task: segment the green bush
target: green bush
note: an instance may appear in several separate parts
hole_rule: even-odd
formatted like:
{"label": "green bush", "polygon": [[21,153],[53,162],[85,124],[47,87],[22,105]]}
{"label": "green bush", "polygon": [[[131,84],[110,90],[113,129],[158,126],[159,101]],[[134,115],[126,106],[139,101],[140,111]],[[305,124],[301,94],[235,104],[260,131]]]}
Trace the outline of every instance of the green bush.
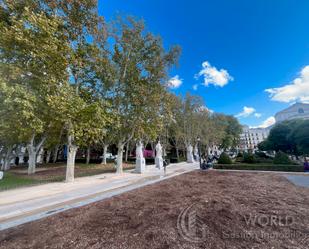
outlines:
{"label": "green bush", "polygon": [[243,158],[243,153],[242,152],[238,152],[237,157],[238,158]]}
{"label": "green bush", "polygon": [[216,169],[236,170],[249,170],[268,171],[273,171],[292,172],[303,172],[304,170],[303,166],[299,165],[284,165],[264,164],[235,164],[229,165],[219,164],[215,164],[213,168]]}
{"label": "green bush", "polygon": [[283,152],[279,151],[280,152],[277,152],[274,158],[273,163],[276,164],[292,164],[291,160],[289,159],[288,155]]}
{"label": "green bush", "polygon": [[249,153],[245,153],[243,158],[243,162],[246,163],[256,163],[257,160],[255,156],[253,155],[255,154]]}
{"label": "green bush", "polygon": [[268,156],[267,156],[265,152],[261,151],[256,151],[255,154],[256,157],[261,158],[267,159],[270,157]]}
{"label": "green bush", "polygon": [[218,160],[218,163],[221,164],[232,164],[232,161],[228,154],[227,154],[223,152],[220,156]]}
{"label": "green bush", "polygon": [[261,151],[256,151],[258,152],[255,152],[256,163],[267,163],[270,164],[268,163],[272,164],[273,163],[273,159],[270,157],[265,153]]}

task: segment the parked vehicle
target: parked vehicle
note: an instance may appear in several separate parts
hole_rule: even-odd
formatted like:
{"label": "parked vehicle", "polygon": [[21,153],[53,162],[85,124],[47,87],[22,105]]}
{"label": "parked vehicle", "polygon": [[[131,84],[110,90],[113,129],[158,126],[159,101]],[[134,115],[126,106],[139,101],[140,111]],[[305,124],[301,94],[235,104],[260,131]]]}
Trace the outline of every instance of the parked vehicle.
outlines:
{"label": "parked vehicle", "polygon": [[[117,155],[113,155],[112,153],[106,153],[106,159],[110,159],[113,160],[117,158]],[[104,156],[100,156],[101,160],[103,157]]]}

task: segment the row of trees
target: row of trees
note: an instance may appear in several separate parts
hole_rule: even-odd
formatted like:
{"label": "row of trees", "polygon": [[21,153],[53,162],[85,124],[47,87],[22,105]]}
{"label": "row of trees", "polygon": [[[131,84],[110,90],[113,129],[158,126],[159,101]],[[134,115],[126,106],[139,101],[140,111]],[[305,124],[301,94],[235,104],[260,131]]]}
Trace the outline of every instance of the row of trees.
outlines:
{"label": "row of trees", "polygon": [[167,145],[169,140],[173,139],[177,148],[183,144],[187,146],[196,142],[196,138],[200,136],[204,145],[220,144],[224,147],[232,146],[236,143],[240,129],[238,122],[234,118],[215,114],[211,115],[203,106],[201,99],[188,95],[184,98],[177,97],[166,90],[166,83],[169,69],[176,64],[180,53],[180,48],[175,46],[166,51],[163,47],[161,39],[146,30],[143,22],[130,17],[125,19],[118,18],[108,25],[98,13],[96,0],[85,0],[73,1],[69,0],[11,1],[1,1],[0,10],[0,102],[1,107],[0,136],[1,154],[4,162],[2,168],[7,170],[11,161],[22,147],[26,146],[29,157],[28,174],[35,173],[36,157],[42,146],[48,149],[48,155],[56,155],[62,143],[67,146],[67,162],[66,181],[74,180],[74,165],[77,148],[103,147],[105,152],[108,145],[116,144],[118,149],[117,172],[122,173],[122,163],[123,149],[128,142],[137,140],[154,141],[159,138]]}
{"label": "row of trees", "polygon": [[298,155],[296,156],[303,155],[309,155],[309,120],[295,119],[297,120],[292,120],[283,122],[276,125],[272,128],[268,137],[266,140],[259,144],[259,149],[265,151],[277,151],[275,152],[281,151],[289,154]]}
{"label": "row of trees", "polygon": [[201,97],[188,94],[183,98],[173,95],[169,99],[172,103],[171,108],[173,115],[169,127],[169,137],[174,145],[176,150],[177,157],[179,157],[178,150],[187,150],[189,145],[196,145],[199,137],[203,155],[207,154],[209,148],[216,146],[224,150],[232,148],[236,148],[239,143],[239,136],[242,131],[242,128],[237,119],[232,116],[217,113],[213,113],[206,108]]}

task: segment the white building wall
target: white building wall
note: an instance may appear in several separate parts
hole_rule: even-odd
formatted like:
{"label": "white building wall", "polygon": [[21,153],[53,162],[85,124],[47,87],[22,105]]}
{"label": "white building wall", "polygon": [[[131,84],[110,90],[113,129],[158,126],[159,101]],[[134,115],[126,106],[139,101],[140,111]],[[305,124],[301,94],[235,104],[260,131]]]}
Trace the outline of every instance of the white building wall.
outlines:
{"label": "white building wall", "polygon": [[279,112],[275,115],[276,122],[282,122],[287,120],[298,119],[298,118],[303,119],[309,119],[309,104],[301,103],[297,103]]}
{"label": "white building wall", "polygon": [[243,150],[247,151],[248,150],[254,150],[258,148],[258,144],[265,140],[268,137],[270,129],[268,128],[250,128],[247,126],[243,126],[243,132],[240,136],[240,149]]}

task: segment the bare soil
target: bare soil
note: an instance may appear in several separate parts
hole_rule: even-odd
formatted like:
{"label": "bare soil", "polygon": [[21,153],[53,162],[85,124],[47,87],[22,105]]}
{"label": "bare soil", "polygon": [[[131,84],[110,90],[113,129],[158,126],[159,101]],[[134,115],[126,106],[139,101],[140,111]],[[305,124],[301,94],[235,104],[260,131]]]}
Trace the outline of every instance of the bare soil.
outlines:
{"label": "bare soil", "polygon": [[[209,171],[205,172],[196,171],[182,175],[86,206],[61,213],[43,219],[0,232],[0,249],[37,248],[128,248],[132,249],[145,248],[151,249],[156,248],[241,248],[245,249],[258,248],[283,248],[304,249],[309,247],[309,189],[295,186],[282,176],[269,173],[224,172]],[[195,218],[190,220],[188,227],[176,226],[182,220],[179,215],[188,208],[196,213]],[[248,217],[258,217],[258,222],[248,223]],[[271,225],[268,221],[267,217],[273,217]],[[187,234],[185,228],[189,229],[192,233]],[[196,237],[201,240],[195,242]]]}
{"label": "bare soil", "polygon": [[[37,166],[36,173],[32,175],[28,175],[27,171],[27,167],[16,167],[9,171],[16,175],[24,178],[41,181],[59,180],[63,180],[65,177],[66,167],[66,163],[51,163],[49,164],[45,164]],[[75,177],[87,176],[112,172],[116,172],[115,164],[111,163],[106,164],[76,164],[75,167]],[[123,170],[132,169],[136,166],[132,164],[123,163]]]}

